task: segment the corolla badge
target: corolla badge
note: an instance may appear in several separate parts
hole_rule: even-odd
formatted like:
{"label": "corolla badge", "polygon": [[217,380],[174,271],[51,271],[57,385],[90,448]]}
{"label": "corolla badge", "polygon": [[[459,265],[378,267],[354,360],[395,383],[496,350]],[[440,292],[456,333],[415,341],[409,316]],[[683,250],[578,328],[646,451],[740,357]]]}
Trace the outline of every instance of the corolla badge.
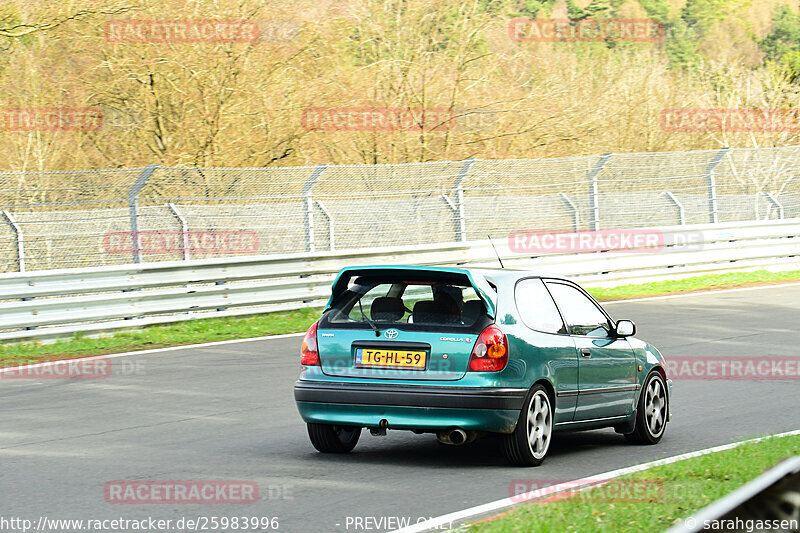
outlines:
{"label": "corolla badge", "polygon": [[471,341],[471,337],[451,337],[444,336],[440,337],[441,342],[442,341],[461,342],[465,342],[470,343]]}
{"label": "corolla badge", "polygon": [[398,337],[399,333],[398,330],[394,329],[389,329],[384,332],[384,336],[389,339],[393,339]]}

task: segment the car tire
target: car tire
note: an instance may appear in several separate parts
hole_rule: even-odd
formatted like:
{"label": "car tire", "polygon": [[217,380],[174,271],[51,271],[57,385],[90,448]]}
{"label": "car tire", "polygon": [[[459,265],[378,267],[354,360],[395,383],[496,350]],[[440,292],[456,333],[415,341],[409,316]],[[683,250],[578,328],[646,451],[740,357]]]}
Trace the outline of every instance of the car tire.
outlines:
{"label": "car tire", "polygon": [[328,424],[308,423],[307,425],[308,433],[311,443],[319,452],[326,453],[348,453],[355,447],[359,439],[361,432],[361,427],[341,426]]}
{"label": "car tire", "polygon": [[664,379],[658,371],[653,371],[647,377],[640,396],[636,414],[636,418],[633,432],[624,435],[629,442],[636,444],[652,445],[660,441],[665,431],[669,411],[667,390]]}
{"label": "car tire", "polygon": [[532,388],[520,413],[516,427],[513,433],[504,435],[503,447],[506,457],[510,463],[520,466],[538,466],[543,462],[548,451],[552,437],[553,425],[553,412],[552,403],[546,389],[541,385],[537,384]]}

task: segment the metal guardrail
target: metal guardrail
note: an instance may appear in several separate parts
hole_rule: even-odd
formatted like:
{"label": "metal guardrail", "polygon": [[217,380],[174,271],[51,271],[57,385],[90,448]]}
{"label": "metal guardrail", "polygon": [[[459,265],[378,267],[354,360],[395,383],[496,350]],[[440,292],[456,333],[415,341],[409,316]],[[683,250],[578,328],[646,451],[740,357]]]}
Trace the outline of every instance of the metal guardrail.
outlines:
{"label": "metal guardrail", "polygon": [[[412,264],[498,267],[497,258],[489,240],[426,245],[181,261],[4,274],[0,275],[0,341],[16,341],[63,337],[79,332],[100,332],[201,318],[252,314],[321,305],[328,296],[331,279],[341,267],[357,264]],[[800,218],[785,220],[621,230],[640,233],[646,231],[660,236],[658,247],[636,252],[628,250],[561,254],[521,253],[512,250],[513,241],[494,242],[506,268],[520,268],[569,276],[588,285],[634,283],[724,271],[766,268],[777,270],[800,269]]]}
{"label": "metal guardrail", "polygon": [[710,530],[719,530],[739,532],[760,531],[797,532],[800,521],[800,457],[794,457],[784,461],[775,467],[670,529],[667,533],[692,533]]}

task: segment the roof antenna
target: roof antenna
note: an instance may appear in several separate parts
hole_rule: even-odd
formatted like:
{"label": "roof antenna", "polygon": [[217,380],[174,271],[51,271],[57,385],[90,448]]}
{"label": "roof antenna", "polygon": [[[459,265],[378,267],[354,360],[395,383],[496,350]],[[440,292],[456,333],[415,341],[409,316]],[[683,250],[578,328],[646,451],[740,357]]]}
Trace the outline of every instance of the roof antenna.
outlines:
{"label": "roof antenna", "polygon": [[500,263],[501,269],[504,269],[504,266],[491,237],[491,235],[487,235],[489,239],[493,249],[495,253],[499,263]]}

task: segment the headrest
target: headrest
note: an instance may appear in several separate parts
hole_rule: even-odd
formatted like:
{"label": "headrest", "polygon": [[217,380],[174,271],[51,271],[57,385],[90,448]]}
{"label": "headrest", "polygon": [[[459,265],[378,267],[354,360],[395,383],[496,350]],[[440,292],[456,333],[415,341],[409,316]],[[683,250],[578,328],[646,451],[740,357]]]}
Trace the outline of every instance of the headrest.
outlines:
{"label": "headrest", "polygon": [[379,297],[373,301],[370,312],[372,320],[379,322],[390,322],[399,321],[405,315],[405,307],[401,298],[391,297]]}

